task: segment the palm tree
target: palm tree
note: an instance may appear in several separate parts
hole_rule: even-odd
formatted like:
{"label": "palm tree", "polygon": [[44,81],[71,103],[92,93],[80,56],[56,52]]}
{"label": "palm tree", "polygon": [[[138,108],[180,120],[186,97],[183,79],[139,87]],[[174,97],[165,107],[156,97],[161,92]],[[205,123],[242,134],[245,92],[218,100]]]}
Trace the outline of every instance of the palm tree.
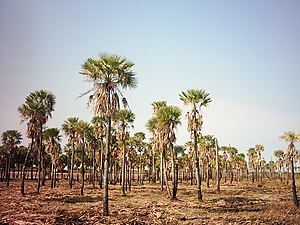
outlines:
{"label": "palm tree", "polygon": [[144,178],[143,174],[144,168],[143,164],[146,145],[147,144],[143,141],[146,139],[146,136],[144,132],[138,132],[133,135],[134,146],[138,154],[137,157],[139,166],[138,167],[138,180],[142,185],[144,182]]}
{"label": "palm tree", "polygon": [[[93,91],[89,98],[88,103],[93,106],[93,111],[95,115],[101,116],[107,119],[106,145],[105,152],[104,175],[103,211],[103,216],[109,216],[108,199],[108,172],[109,158],[111,143],[111,122],[113,118],[119,110],[119,100],[121,95],[121,89],[134,88],[137,86],[137,82],[135,74],[132,70],[134,63],[119,55],[115,55],[103,54],[97,59],[90,58],[86,60],[82,66],[81,74],[86,76],[87,80],[93,82],[94,88],[84,94],[87,94]],[[125,98],[122,99],[123,104],[128,104]]]}
{"label": "palm tree", "polygon": [[49,128],[44,131],[44,135],[46,142],[46,146],[45,151],[50,154],[51,158],[51,188],[55,188],[56,186],[56,170],[58,165],[59,157],[61,153],[61,147],[59,142],[61,141],[61,137],[59,129],[55,128]]}
{"label": "palm tree", "polygon": [[229,170],[230,178],[230,183],[232,184],[234,177],[234,164],[235,158],[238,152],[237,148],[233,147],[229,145],[226,150],[228,155]]}
{"label": "palm tree", "polygon": [[85,155],[87,140],[86,142],[87,137],[91,131],[89,123],[82,120],[80,120],[75,128],[75,131],[77,135],[77,144],[79,149],[81,149],[81,171],[82,175],[81,177],[82,181],[81,186],[81,195],[85,194],[84,193],[84,184],[85,168],[84,163],[85,165]]}
{"label": "palm tree", "polygon": [[21,143],[22,137],[21,133],[19,131],[15,130],[8,130],[4,132],[3,132],[1,136],[3,148],[4,152],[7,154],[6,167],[6,173],[5,171],[6,177],[7,186],[9,186],[10,176],[10,167],[12,155],[16,152],[17,149],[19,144]]}
{"label": "palm tree", "polygon": [[219,169],[220,171],[219,154],[219,149],[218,142],[217,138],[212,139],[214,140],[214,144],[216,157],[216,171],[217,187],[217,192],[220,193],[220,173]]}
{"label": "palm tree", "polygon": [[261,154],[264,150],[264,146],[260,144],[256,144],[254,149],[255,149],[257,156],[257,162],[258,172],[260,180],[261,184],[262,182],[262,156]]}
{"label": "palm tree", "polygon": [[[152,118],[149,119],[146,124],[147,129],[152,133],[152,137],[150,140],[154,152],[153,155],[155,155],[155,153],[160,151],[159,148],[159,142],[160,144],[159,135],[157,129],[157,123],[156,114],[158,110],[162,108],[167,106],[167,102],[165,101],[157,101],[159,102],[154,102],[151,104],[153,108],[153,111]],[[164,171],[163,160],[162,152],[161,152],[160,172],[161,188],[162,192],[164,188],[164,179],[163,181],[164,175],[163,176]],[[153,176],[155,175],[155,171],[152,171]]]}
{"label": "palm tree", "polygon": [[199,162],[198,149],[197,143],[198,139],[198,137],[201,137],[201,131],[203,122],[201,112],[201,107],[207,107],[210,102],[212,101],[210,97],[209,98],[209,93],[207,93],[203,90],[197,90],[191,89],[186,91],[179,95],[181,100],[183,101],[184,105],[191,105],[192,107],[191,111],[187,113],[188,125],[187,131],[191,132],[191,137],[193,138],[195,159],[196,171],[197,186],[198,200],[202,202],[201,181],[200,166]]}
{"label": "palm tree", "polygon": [[91,121],[94,134],[95,137],[97,141],[96,141],[99,146],[99,156],[98,160],[99,164],[99,185],[101,190],[103,187],[103,152],[104,140],[106,129],[106,120],[104,117],[94,116]]}
{"label": "palm tree", "polygon": [[297,154],[297,151],[294,144],[296,142],[300,142],[300,134],[295,132],[290,131],[288,132],[284,132],[282,136],[279,137],[284,140],[289,143],[289,144],[285,152],[286,155],[288,160],[290,161],[292,177],[292,189],[293,195],[294,205],[299,208],[299,203],[297,195],[296,187],[295,183],[294,166],[294,160]]}
{"label": "palm tree", "polygon": [[276,156],[277,161],[276,161],[278,173],[279,173],[279,177],[281,182],[282,182],[282,168],[284,164],[284,151],[280,150],[275,150],[274,153],[275,158]]}
{"label": "palm tree", "polygon": [[215,138],[211,135],[205,135],[207,136],[202,136],[200,139],[200,145],[202,148],[203,164],[205,161],[206,167],[206,177],[207,187],[209,187],[210,172],[211,166],[211,160],[215,155],[213,151],[213,150],[215,147]]}
{"label": "palm tree", "polygon": [[[38,176],[38,180],[37,193],[40,194],[40,188],[41,178],[44,182],[45,176],[44,164],[43,155],[43,127],[46,123],[49,117],[53,117],[51,113],[54,111],[54,106],[56,102],[55,97],[51,92],[44,90],[40,90],[38,91],[32,92],[25,98],[25,103],[18,108],[18,110],[21,115],[21,122],[26,121],[24,120],[29,120],[28,126],[36,126],[38,129],[38,133],[39,137],[38,141],[39,151]],[[42,172],[42,177],[40,176]]]}
{"label": "palm tree", "polygon": [[123,195],[125,195],[126,173],[125,174],[126,171],[126,142],[129,138],[129,133],[128,128],[129,130],[129,124],[133,123],[135,118],[135,117],[134,113],[129,110],[125,109],[119,111],[115,118],[116,124],[118,128],[117,133],[117,140],[120,140],[122,144],[122,165],[121,184],[121,190]]}
{"label": "palm tree", "polygon": [[257,155],[255,150],[254,148],[250,148],[247,150],[247,154],[249,163],[249,169],[251,170],[252,178],[252,182],[254,183],[255,178],[254,174],[255,170],[257,174],[256,167]]}
{"label": "palm tree", "polygon": [[70,177],[69,184],[71,189],[72,187],[73,182],[74,164],[74,159],[75,143],[76,139],[75,141],[76,134],[75,136],[75,128],[77,127],[79,120],[79,118],[77,117],[70,117],[72,118],[68,118],[62,125],[62,129],[66,136],[67,134],[68,138],[68,144],[69,142],[72,146],[71,158],[70,163],[70,169],[71,169],[70,173]]}
{"label": "palm tree", "polygon": [[177,107],[173,106],[168,106],[160,108],[157,112],[155,116],[157,123],[156,125],[159,136],[160,143],[159,147],[162,152],[163,161],[165,161],[166,151],[168,149],[170,150],[172,163],[172,181],[173,185],[172,190],[172,194],[168,187],[167,171],[164,169],[164,176],[166,185],[171,199],[176,199],[177,190],[178,182],[178,177],[176,174],[176,162],[177,156],[174,150],[174,143],[176,142],[176,138],[174,130],[180,123],[181,110]]}

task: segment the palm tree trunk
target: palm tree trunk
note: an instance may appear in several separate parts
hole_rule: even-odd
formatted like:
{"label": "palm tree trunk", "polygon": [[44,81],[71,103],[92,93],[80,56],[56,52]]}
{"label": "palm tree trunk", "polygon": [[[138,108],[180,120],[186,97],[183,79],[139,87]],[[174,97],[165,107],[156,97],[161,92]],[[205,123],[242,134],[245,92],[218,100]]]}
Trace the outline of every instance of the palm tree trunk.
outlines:
{"label": "palm tree trunk", "polygon": [[218,153],[219,149],[218,148],[218,144],[217,139],[215,144],[216,144],[215,148],[216,146],[216,176],[217,188],[217,192],[220,193],[220,180],[219,165],[219,158]]}
{"label": "palm tree trunk", "polygon": [[7,182],[6,184],[7,188],[9,186],[10,178],[10,170],[11,158],[11,154],[9,154],[7,160],[7,169],[6,182]]}
{"label": "palm tree trunk", "polygon": [[71,168],[70,177],[69,183],[71,189],[72,187],[73,182],[74,166],[74,154],[75,148],[74,150],[75,146],[74,141],[72,141],[72,146],[71,161],[71,166],[70,164]]}
{"label": "palm tree trunk", "polygon": [[156,175],[155,160],[155,155],[153,152],[152,161],[152,179],[153,183],[156,183]]}
{"label": "palm tree trunk", "polygon": [[85,151],[84,153],[85,149],[84,146],[85,144],[83,139],[82,154],[82,169],[81,167],[82,171],[81,169],[82,174],[82,178],[81,191],[81,195],[85,194],[84,193],[84,180],[85,172],[84,165]]}
{"label": "palm tree trunk", "polygon": [[197,144],[197,140],[198,134],[197,136],[197,132],[195,129],[194,134],[194,148],[195,160],[196,172],[197,188],[198,200],[201,201],[202,201],[201,182],[201,179],[200,168],[198,152]]}
{"label": "palm tree trunk", "polygon": [[38,167],[38,181],[37,190],[37,194],[40,194],[41,177],[41,172],[42,156],[42,144],[43,140],[42,133],[42,123],[40,126],[40,132],[39,136],[40,134],[39,141],[39,149],[38,156],[39,154]]}
{"label": "palm tree trunk", "polygon": [[102,138],[100,142],[99,157],[99,184],[101,190],[103,187],[103,164],[104,166],[103,159],[103,141]]}
{"label": "palm tree trunk", "polygon": [[176,172],[175,158],[175,154],[172,143],[171,145],[172,163],[172,185],[173,183],[172,192],[171,199],[178,199],[176,198],[177,192],[178,178],[178,174]]}
{"label": "palm tree trunk", "polygon": [[121,184],[122,194],[124,197],[125,193],[125,187],[126,179],[125,174],[126,176],[125,172],[126,154],[126,144],[124,139],[123,141],[123,147],[122,162],[122,171]]}
{"label": "palm tree trunk", "polygon": [[32,151],[34,139],[34,136],[32,136],[31,141],[30,147],[27,151],[27,152],[24,163],[22,169],[22,174],[21,189],[21,193],[24,197],[25,193],[25,180],[26,174],[25,169],[26,171],[26,165],[31,151]]}
{"label": "palm tree trunk", "polygon": [[108,216],[109,215],[108,198],[108,173],[109,167],[108,169],[109,162],[110,146],[110,142],[111,136],[110,138],[111,132],[111,117],[108,117],[108,122],[107,126],[106,139],[105,158],[104,165],[104,172],[103,176],[104,180],[104,184],[103,201],[103,214],[104,216]]}
{"label": "palm tree trunk", "polygon": [[163,156],[164,172],[163,179],[165,183],[169,197],[172,198],[172,196],[170,188],[168,182],[167,168],[166,170],[167,166],[166,165],[165,154],[165,150],[163,150]]}
{"label": "palm tree trunk", "polygon": [[209,184],[210,176],[210,167],[208,159],[207,160],[207,166],[206,170],[207,168],[206,172],[207,180],[206,181],[208,189],[210,184],[210,182]]}
{"label": "palm tree trunk", "polygon": [[94,147],[93,151],[93,155],[92,159],[93,157],[92,161],[93,159],[92,164],[93,168],[92,173],[92,177],[93,189],[95,189],[95,179],[96,171],[95,156],[96,152],[94,151],[96,151]]}
{"label": "palm tree trunk", "polygon": [[164,162],[163,150],[161,153],[161,158],[160,173],[161,187],[161,191],[165,190],[164,189],[164,174],[163,176],[164,172],[164,164],[163,160]]}
{"label": "palm tree trunk", "polygon": [[293,198],[294,204],[298,209],[299,207],[299,202],[298,200],[296,187],[295,182],[294,166],[293,159],[291,161],[291,165],[292,181],[292,186]]}

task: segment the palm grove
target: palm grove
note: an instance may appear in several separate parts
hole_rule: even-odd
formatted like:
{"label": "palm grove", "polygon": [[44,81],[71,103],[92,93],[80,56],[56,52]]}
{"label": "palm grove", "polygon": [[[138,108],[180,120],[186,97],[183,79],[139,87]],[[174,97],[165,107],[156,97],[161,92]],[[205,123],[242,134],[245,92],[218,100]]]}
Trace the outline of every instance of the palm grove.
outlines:
{"label": "palm grove", "polygon": [[[18,107],[21,121],[27,123],[26,137],[30,139],[30,144],[26,147],[21,145],[22,135],[18,130],[9,130],[2,133],[2,143],[0,151],[1,161],[1,179],[8,186],[11,178],[21,178],[21,194],[25,195],[25,179],[37,179],[36,193],[40,194],[40,188],[49,178],[52,188],[56,187],[57,179],[68,179],[71,189],[76,181],[81,184],[80,194],[84,196],[84,188],[85,182],[91,183],[93,187],[103,190],[103,215],[109,215],[108,199],[109,195],[109,184],[120,185],[120,191],[123,196],[131,191],[133,181],[143,185],[144,182],[159,184],[161,191],[166,191],[169,198],[177,200],[177,192],[179,183],[188,183],[196,186],[197,198],[201,202],[203,198],[201,187],[203,181],[209,188],[213,182],[215,189],[220,193],[220,182],[227,183],[238,182],[244,179],[250,179],[254,182],[263,182],[263,178],[278,179],[288,183],[291,179],[294,205],[299,207],[296,190],[295,179],[295,167],[300,158],[300,152],[296,150],[295,143],[300,141],[300,134],[295,132],[286,132],[280,137],[288,143],[287,149],[274,151],[275,161],[266,162],[262,157],[264,146],[260,144],[255,145],[247,151],[248,162],[245,155],[232,146],[218,146],[217,138],[212,135],[202,135],[203,118],[202,113],[202,107],[208,107],[212,101],[208,93],[202,89],[196,90],[186,90],[178,95],[188,110],[186,117],[188,124],[187,129],[190,133],[190,138],[184,146],[176,145],[176,128],[181,124],[182,112],[180,108],[168,105],[166,101],[152,102],[153,110],[152,116],[145,124],[151,136],[148,142],[145,141],[145,135],[142,131],[131,135],[130,129],[134,122],[135,115],[128,106],[129,104],[123,94],[123,90],[137,88],[137,79],[133,69],[134,63],[119,55],[102,54],[99,58],[89,58],[84,62],[80,73],[92,84],[92,88],[82,95],[88,95],[88,105],[92,107],[94,116],[90,122],[84,121],[76,117],[67,118],[60,128],[47,128],[46,123],[52,116],[56,101],[54,94],[45,90],[41,90],[30,93],[25,99],[25,103]],[[63,133],[68,138],[65,146],[60,145]]]}

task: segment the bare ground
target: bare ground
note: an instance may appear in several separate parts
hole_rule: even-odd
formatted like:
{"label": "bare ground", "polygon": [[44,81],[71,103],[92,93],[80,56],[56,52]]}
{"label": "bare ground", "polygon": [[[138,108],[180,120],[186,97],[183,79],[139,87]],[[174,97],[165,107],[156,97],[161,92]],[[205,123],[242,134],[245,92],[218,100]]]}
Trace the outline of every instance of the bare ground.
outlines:
{"label": "bare ground", "polygon": [[220,195],[216,191],[213,185],[209,188],[203,187],[203,202],[198,202],[196,196],[196,188],[187,184],[179,184],[178,200],[168,200],[166,192],[160,191],[159,184],[134,185],[131,192],[122,197],[119,185],[110,185],[109,200],[110,216],[106,217],[102,216],[102,190],[92,188],[90,184],[86,185],[84,196],[80,196],[80,186],[78,182],[73,189],[69,189],[67,180],[59,181],[57,189],[50,189],[48,180],[45,187],[41,187],[41,195],[35,195],[36,181],[26,181],[25,189],[27,193],[25,197],[20,196],[20,180],[13,180],[8,188],[4,183],[0,183],[0,195],[1,199],[0,210],[0,225],[9,224],[122,224],[138,225],[145,224],[234,224],[300,224],[300,209],[293,207],[291,188],[278,181],[266,181],[261,185],[246,181],[237,183],[222,185]]}

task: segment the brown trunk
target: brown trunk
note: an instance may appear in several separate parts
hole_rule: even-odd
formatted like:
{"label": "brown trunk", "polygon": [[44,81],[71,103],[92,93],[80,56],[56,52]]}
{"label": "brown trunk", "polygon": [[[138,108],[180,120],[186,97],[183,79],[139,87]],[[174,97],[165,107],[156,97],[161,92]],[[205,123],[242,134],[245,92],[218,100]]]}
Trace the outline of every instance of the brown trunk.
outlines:
{"label": "brown trunk", "polygon": [[125,171],[126,169],[126,164],[125,166],[126,160],[126,145],[125,140],[121,141],[123,142],[123,147],[122,162],[122,168],[121,185],[122,195],[125,195],[125,191],[126,175]]}
{"label": "brown trunk", "polygon": [[201,182],[201,180],[200,167],[198,153],[197,143],[197,139],[198,135],[197,136],[197,131],[194,131],[194,148],[195,160],[196,174],[197,186],[197,190],[198,200],[201,201],[202,201]]}
{"label": "brown trunk", "polygon": [[108,216],[109,215],[108,196],[108,181],[109,161],[110,147],[111,123],[111,117],[108,117],[107,131],[106,136],[106,144],[105,153],[104,170],[103,179],[104,183],[103,200],[103,214],[104,216]]}
{"label": "brown trunk", "polygon": [[293,159],[291,161],[291,165],[292,181],[292,186],[293,198],[294,204],[298,209],[299,207],[299,202],[298,200],[296,187],[295,182],[294,166]]}

